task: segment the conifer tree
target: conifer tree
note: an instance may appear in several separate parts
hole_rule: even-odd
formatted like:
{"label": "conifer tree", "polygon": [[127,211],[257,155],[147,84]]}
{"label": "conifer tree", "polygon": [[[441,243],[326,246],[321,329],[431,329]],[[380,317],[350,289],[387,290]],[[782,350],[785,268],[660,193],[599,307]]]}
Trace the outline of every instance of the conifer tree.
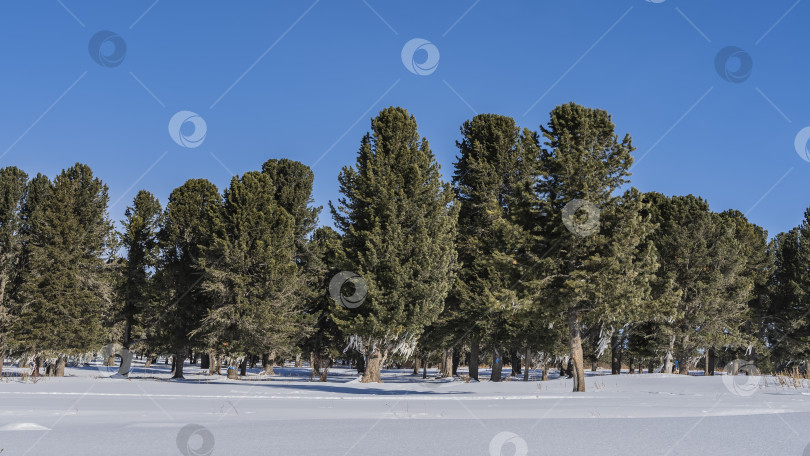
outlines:
{"label": "conifer tree", "polygon": [[63,375],[67,355],[82,353],[97,348],[103,337],[102,316],[109,311],[113,297],[113,286],[106,268],[108,248],[112,240],[112,225],[106,214],[108,201],[107,186],[95,177],[88,166],[78,163],[58,174],[44,196],[40,187],[45,181],[41,178],[35,179],[32,192],[32,209],[29,215],[25,264],[20,292],[21,306],[18,323],[21,342],[29,352],[57,358],[56,375]]}
{"label": "conifer tree", "polygon": [[[506,320],[514,317],[518,307],[518,283],[525,273],[527,261],[524,246],[531,233],[531,228],[524,225],[526,212],[535,202],[532,186],[537,179],[537,165],[538,151],[535,135],[527,130],[521,131],[512,118],[491,114],[481,114],[461,126],[462,141],[456,141],[460,154],[456,163],[453,181],[456,195],[459,201],[459,229],[456,243],[461,267],[452,295],[451,321],[462,333],[455,337],[468,335],[471,347],[470,366],[470,377],[478,381],[479,346],[482,340],[496,353],[503,354],[510,336]],[[491,378],[499,382],[501,374],[495,373]]]}
{"label": "conifer tree", "polygon": [[154,268],[158,266],[159,252],[158,234],[162,221],[162,209],[159,201],[149,191],[141,190],[135,197],[132,206],[126,208],[125,219],[120,222],[124,230],[121,234],[122,243],[127,252],[127,256],[122,273],[122,292],[124,303],[121,317],[125,324],[123,339],[122,360],[119,375],[128,376],[132,355],[131,350],[134,328],[141,326],[141,317],[143,312],[151,307],[150,302],[157,298],[153,274]]}
{"label": "conifer tree", "polygon": [[190,337],[191,333],[198,328],[211,305],[210,298],[203,290],[202,283],[206,279],[205,268],[220,259],[206,257],[216,239],[220,238],[224,229],[222,199],[215,185],[204,179],[191,179],[171,192],[164,214],[163,225],[159,233],[162,253],[161,265],[162,301],[153,314],[154,322],[157,332],[153,334],[153,344],[164,347],[174,354],[175,367],[173,378],[183,378],[183,363],[190,348],[204,348],[200,337]]}
{"label": "conifer tree", "polygon": [[249,354],[264,353],[272,349],[285,349],[304,335],[305,327],[300,302],[295,299],[297,268],[295,257],[295,220],[275,199],[275,185],[269,174],[257,172],[249,172],[240,177],[234,177],[224,196],[223,229],[215,238],[207,258],[222,258],[206,265],[209,278],[204,287],[212,296],[213,302],[200,327],[191,333],[221,344],[226,354],[232,361],[231,377],[235,374],[237,359],[245,359]]}
{"label": "conifer tree", "polygon": [[23,244],[23,207],[25,203],[28,185],[28,177],[26,173],[15,167],[7,167],[0,170],[0,373],[2,373],[2,361],[5,356],[7,348],[14,343],[10,340],[12,321],[14,316],[12,303],[14,280],[19,271]]}
{"label": "conifer tree", "polygon": [[452,204],[453,194],[448,185],[441,181],[439,167],[426,139],[419,136],[415,119],[405,109],[392,107],[383,110],[371,123],[371,134],[366,134],[362,140],[355,167],[344,167],[339,176],[340,190],[343,196],[332,210],[336,225],[342,231],[347,260],[345,268],[361,276],[368,286],[368,294],[362,305],[344,317],[346,334],[357,336],[356,341],[367,357],[363,382],[380,382],[380,370],[387,357],[395,350],[410,351],[425,327],[437,319],[455,275],[456,254],[454,246],[457,212]]}

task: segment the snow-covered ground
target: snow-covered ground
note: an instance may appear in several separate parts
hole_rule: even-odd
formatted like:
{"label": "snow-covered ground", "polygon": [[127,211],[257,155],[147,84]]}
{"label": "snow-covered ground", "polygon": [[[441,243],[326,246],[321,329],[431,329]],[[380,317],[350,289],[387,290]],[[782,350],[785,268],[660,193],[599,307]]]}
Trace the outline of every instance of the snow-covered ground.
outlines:
{"label": "snow-covered ground", "polygon": [[[0,455],[241,455],[579,455],[676,454],[699,455],[803,455],[810,441],[810,389],[783,388],[772,378],[712,377],[652,374],[611,376],[603,372],[589,373],[586,393],[571,393],[571,381],[553,374],[548,382],[517,381],[469,383],[422,378],[406,370],[384,371],[384,384],[359,384],[355,370],[333,368],[327,383],[310,382],[308,368],[278,367],[274,376],[265,377],[252,370],[246,380],[230,381],[223,376],[209,377],[193,366],[186,366],[186,381],[168,381],[168,368],[161,364],[147,370],[137,363],[131,379],[112,379],[106,367],[68,368],[66,378],[42,378],[37,382],[6,376],[0,383]],[[6,366],[4,375],[22,372]]]}

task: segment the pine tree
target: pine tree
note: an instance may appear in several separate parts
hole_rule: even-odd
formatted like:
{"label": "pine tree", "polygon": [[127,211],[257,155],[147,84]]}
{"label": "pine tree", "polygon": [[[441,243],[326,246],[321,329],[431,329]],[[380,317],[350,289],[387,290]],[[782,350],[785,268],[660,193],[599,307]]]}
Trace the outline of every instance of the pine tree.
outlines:
{"label": "pine tree", "polygon": [[150,308],[150,304],[156,297],[156,292],[153,275],[154,268],[158,266],[159,254],[158,234],[162,220],[162,209],[159,201],[148,191],[140,190],[134,199],[133,204],[125,210],[125,219],[120,222],[123,228],[121,239],[127,251],[127,257],[122,271],[123,287],[122,293],[124,302],[121,316],[125,323],[123,339],[122,361],[119,375],[128,376],[132,355],[130,350],[133,342],[133,329],[141,325],[141,313]]}
{"label": "pine tree", "polygon": [[15,167],[7,167],[0,170],[0,373],[2,373],[2,362],[9,346],[14,344],[10,339],[12,323],[14,316],[12,299],[13,295],[14,278],[19,271],[23,244],[23,207],[25,203],[28,185],[28,177],[26,173]]}
{"label": "pine tree", "polygon": [[222,198],[215,185],[204,179],[192,179],[172,191],[165,210],[163,224],[159,233],[162,253],[160,274],[163,292],[162,302],[152,315],[157,332],[152,335],[154,346],[163,346],[174,354],[175,368],[173,378],[183,378],[183,363],[190,348],[205,348],[200,337],[190,337],[192,332],[200,327],[202,320],[211,306],[210,297],[203,291],[202,282],[206,280],[205,269],[222,258],[209,258],[205,256],[224,230]]}
{"label": "pine tree", "polygon": [[452,206],[453,194],[448,185],[441,181],[439,167],[426,139],[419,136],[415,119],[405,109],[392,107],[384,110],[371,122],[372,133],[364,135],[358,155],[356,167],[344,167],[339,176],[340,190],[343,196],[332,210],[336,225],[342,232],[347,258],[346,269],[359,274],[368,285],[368,295],[363,304],[344,317],[346,333],[356,336],[367,356],[367,364],[363,382],[379,382],[381,368],[389,354],[407,347],[412,351],[414,343],[426,327],[437,319],[455,275],[456,255],[454,245],[457,217],[457,210]]}
{"label": "pine tree", "polygon": [[[632,162],[631,153],[634,149],[629,134],[620,141],[615,133],[615,126],[607,112],[570,103],[552,109],[549,123],[540,129],[546,141],[540,160],[542,176],[536,188],[542,200],[536,223],[542,227],[548,243],[540,246],[554,251],[547,254],[552,263],[545,266],[545,292],[548,304],[557,308],[567,317],[575,391],[584,391],[584,365],[582,345],[583,318],[598,315],[609,320],[634,311],[643,301],[639,299],[625,301],[617,298],[628,291],[616,289],[611,282],[628,263],[611,259],[606,255],[619,254],[628,259],[639,254],[642,265],[651,262],[644,243],[648,229],[635,213],[638,207],[627,211],[629,218],[611,217],[619,225],[614,228],[605,223],[598,225],[592,214],[581,214],[582,209],[571,215],[563,210],[570,204],[585,204],[607,215],[623,210],[613,192],[627,181],[628,169]],[[574,227],[586,227],[582,230],[567,228],[566,223]]]}
{"label": "pine tree", "polygon": [[215,239],[207,258],[222,258],[206,267],[209,277],[205,288],[213,295],[214,305],[208,312],[199,329],[192,332],[221,345],[227,356],[232,360],[231,373],[235,375],[236,361],[254,353],[265,353],[271,349],[285,349],[304,335],[305,327],[299,300],[293,299],[297,289],[296,276],[294,218],[275,200],[274,183],[268,173],[248,172],[242,176],[233,178],[229,189],[225,191],[223,216],[224,228]]}
{"label": "pine tree", "polygon": [[58,356],[56,375],[63,375],[67,355],[84,353],[97,347],[103,339],[102,315],[108,313],[113,297],[113,287],[106,269],[108,247],[112,240],[112,225],[106,214],[108,199],[107,188],[86,165],[78,164],[59,173],[45,195],[40,195],[43,178],[36,179],[32,187],[32,210],[29,215],[25,264],[20,293],[22,302],[18,323],[21,344],[31,353],[51,357]]}
{"label": "pine tree", "polygon": [[[526,259],[524,245],[531,232],[523,223],[526,209],[533,205],[532,184],[536,181],[538,151],[535,135],[527,130],[521,131],[512,118],[491,114],[481,114],[461,126],[462,140],[457,142],[460,154],[455,166],[453,182],[459,205],[459,228],[456,242],[461,268],[451,296],[451,321],[445,325],[458,328],[464,334],[456,334],[453,338],[468,335],[471,346],[470,377],[478,381],[478,348],[482,340],[497,353],[503,353],[511,336],[507,320],[514,319],[518,306],[518,284],[525,272]],[[494,374],[492,379],[500,382],[500,374]]]}

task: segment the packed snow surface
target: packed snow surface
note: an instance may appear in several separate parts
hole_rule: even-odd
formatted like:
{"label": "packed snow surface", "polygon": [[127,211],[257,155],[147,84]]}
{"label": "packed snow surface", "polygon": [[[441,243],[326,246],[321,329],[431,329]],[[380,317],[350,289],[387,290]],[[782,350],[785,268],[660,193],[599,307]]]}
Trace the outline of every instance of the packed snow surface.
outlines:
{"label": "packed snow surface", "polygon": [[37,382],[18,376],[25,370],[6,366],[0,386],[0,455],[241,455],[607,455],[803,455],[810,442],[810,388],[783,386],[772,377],[685,376],[656,374],[612,375],[605,371],[589,372],[586,393],[571,393],[572,382],[553,373],[549,381],[541,382],[535,372],[527,383],[520,377],[511,381],[488,382],[489,371],[482,370],[480,383],[435,378],[438,372],[429,370],[427,381],[407,370],[384,370],[382,384],[360,384],[355,370],[339,367],[331,370],[328,383],[311,381],[309,368],[281,367],[270,377],[253,368],[243,380],[227,380],[224,375],[210,377],[194,366],[186,366],[186,381],[169,381],[168,365],[159,364],[146,370],[137,361],[130,379],[110,378],[116,369],[100,367],[67,368],[65,378],[40,378]]}

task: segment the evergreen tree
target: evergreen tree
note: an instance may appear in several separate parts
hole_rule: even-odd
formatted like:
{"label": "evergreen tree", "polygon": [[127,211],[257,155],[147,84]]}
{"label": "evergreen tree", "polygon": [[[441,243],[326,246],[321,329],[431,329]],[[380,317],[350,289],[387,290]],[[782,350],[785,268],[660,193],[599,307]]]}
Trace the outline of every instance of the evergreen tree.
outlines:
{"label": "evergreen tree", "polygon": [[28,185],[28,175],[16,167],[7,167],[0,170],[0,373],[2,373],[2,360],[5,356],[8,346],[14,342],[9,340],[13,317],[12,309],[15,305],[12,303],[14,279],[19,270],[23,244],[23,208],[26,197]]}
{"label": "evergreen tree", "polygon": [[344,332],[357,336],[356,340],[368,356],[363,382],[380,382],[380,368],[392,351],[410,350],[426,326],[437,319],[455,275],[456,255],[454,245],[457,217],[451,189],[441,181],[439,167],[426,139],[419,136],[415,119],[405,109],[392,107],[384,110],[371,122],[372,133],[364,135],[358,155],[356,167],[344,167],[339,176],[340,190],[343,196],[332,210],[336,225],[343,233],[343,242],[347,256],[346,268],[360,275],[368,285],[368,295],[364,303],[345,317]]}
{"label": "evergreen tree", "polygon": [[235,374],[237,358],[243,360],[250,354],[265,353],[271,349],[286,349],[296,340],[300,340],[305,329],[299,300],[291,299],[297,290],[294,236],[294,218],[275,200],[274,183],[268,173],[248,172],[242,176],[233,178],[229,189],[225,191],[223,216],[224,228],[215,239],[207,258],[222,258],[206,266],[210,279],[204,284],[213,297],[214,305],[208,312],[199,329],[191,333],[223,345],[225,353],[232,361],[231,377]]}
{"label": "evergreen tree", "polygon": [[153,273],[158,264],[159,252],[158,234],[162,221],[162,209],[159,201],[148,191],[140,190],[134,199],[133,204],[125,210],[125,219],[121,221],[123,229],[121,236],[123,244],[127,251],[127,257],[123,269],[123,288],[122,292],[124,303],[121,317],[125,321],[121,368],[118,374],[128,376],[132,355],[130,350],[133,342],[133,329],[141,325],[140,317],[144,310],[150,308],[149,304],[156,298],[156,294]]}
{"label": "evergreen tree", "polygon": [[103,338],[102,316],[108,312],[112,302],[113,287],[106,269],[105,255],[112,240],[112,223],[107,219],[108,189],[85,164],[77,164],[60,173],[54,180],[46,194],[41,196],[43,179],[39,177],[33,188],[26,243],[25,264],[20,293],[22,303],[18,323],[20,343],[31,353],[58,357],[56,375],[63,375],[67,355],[86,352],[97,347]]}
{"label": "evergreen tree", "polygon": [[[622,270],[635,265],[629,259],[638,256],[642,265],[649,265],[651,253],[644,243],[650,227],[641,218],[635,199],[629,201],[630,206],[626,211],[612,192],[627,181],[628,169],[632,162],[631,153],[634,149],[629,134],[620,141],[615,132],[615,126],[607,112],[570,103],[552,109],[549,124],[540,130],[546,141],[540,160],[542,175],[537,187],[542,203],[538,212],[538,225],[542,226],[548,243],[540,245],[544,250],[549,244],[554,251],[550,254],[551,264],[545,267],[545,292],[548,304],[557,308],[568,320],[570,349],[573,369],[574,391],[585,391],[582,343],[583,317],[594,315],[610,320],[630,313],[644,302],[638,298],[628,301],[617,298],[628,291],[629,287],[617,288],[615,281]],[[618,226],[599,225],[594,217],[600,209],[605,218],[611,218]],[[597,210],[582,215],[582,208],[569,215],[571,209],[582,203]],[[608,255],[622,255],[622,261]],[[628,218],[618,216],[623,211]],[[577,230],[580,225],[588,229]]]}
{"label": "evergreen tree", "polygon": [[[521,131],[512,118],[491,114],[481,114],[461,126],[462,140],[457,142],[460,154],[455,165],[454,188],[459,204],[459,228],[456,242],[461,268],[451,296],[451,322],[446,323],[464,332],[454,336],[459,337],[468,334],[471,347],[470,366],[470,377],[478,381],[479,346],[482,340],[498,354],[504,353],[510,335],[507,320],[514,318],[518,305],[518,284],[525,272],[527,263],[524,246],[532,231],[524,226],[526,211],[534,202],[532,186],[537,179],[537,165],[538,151],[535,135],[527,130]],[[491,380],[500,381],[500,374],[495,372]]]}
{"label": "evergreen tree", "polygon": [[165,347],[174,354],[175,368],[173,378],[183,378],[183,363],[190,348],[204,348],[200,337],[190,337],[192,332],[200,327],[202,321],[211,305],[210,298],[203,290],[202,283],[206,278],[205,269],[223,258],[205,258],[224,229],[222,199],[215,185],[204,179],[192,179],[172,191],[165,210],[163,225],[159,233],[162,253],[161,266],[161,281],[163,290],[162,303],[153,316],[157,331],[153,336],[153,344]]}

